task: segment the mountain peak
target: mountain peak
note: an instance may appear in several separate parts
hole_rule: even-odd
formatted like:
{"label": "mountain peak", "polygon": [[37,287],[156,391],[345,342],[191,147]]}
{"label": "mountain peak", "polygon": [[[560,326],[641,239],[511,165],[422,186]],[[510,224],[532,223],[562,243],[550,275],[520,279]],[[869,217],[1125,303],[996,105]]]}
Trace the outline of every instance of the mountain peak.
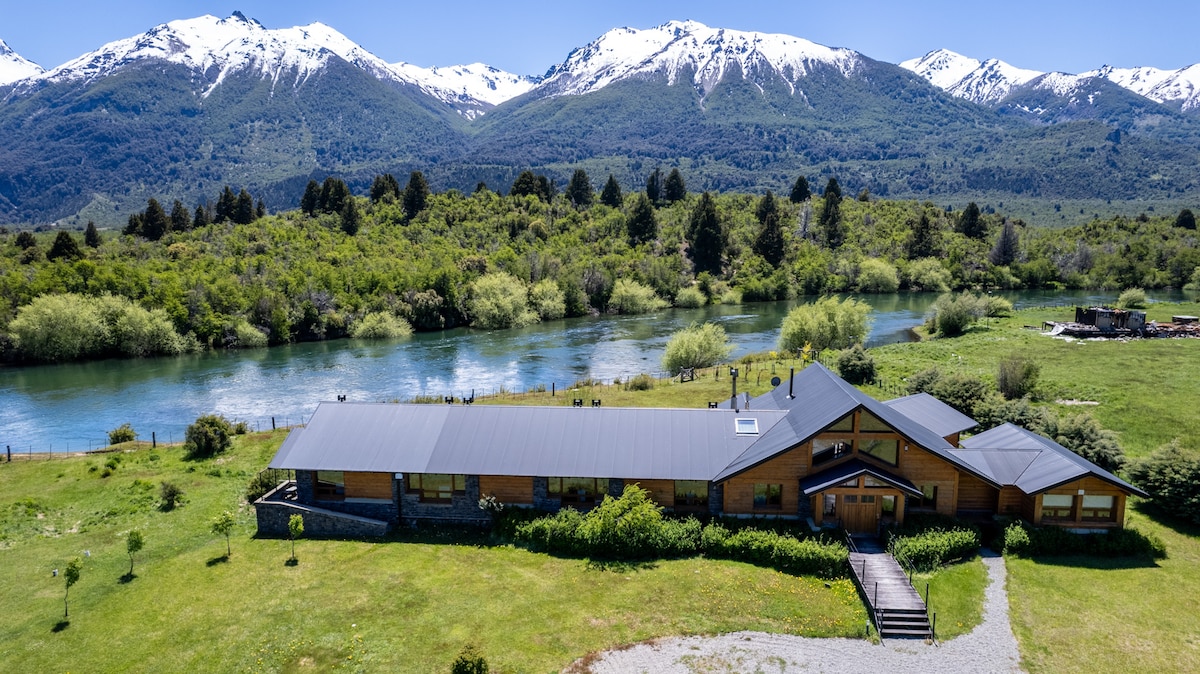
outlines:
{"label": "mountain peak", "polygon": [[18,81],[39,75],[45,71],[41,66],[24,58],[11,49],[4,41],[0,39],[0,87]]}

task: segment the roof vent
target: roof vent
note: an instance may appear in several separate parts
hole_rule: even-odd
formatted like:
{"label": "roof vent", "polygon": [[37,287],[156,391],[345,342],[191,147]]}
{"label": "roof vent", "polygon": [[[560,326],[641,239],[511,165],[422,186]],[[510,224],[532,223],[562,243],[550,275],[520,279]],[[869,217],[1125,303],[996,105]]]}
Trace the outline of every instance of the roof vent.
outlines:
{"label": "roof vent", "polygon": [[759,435],[758,423],[756,418],[738,417],[735,421],[735,431],[736,435]]}

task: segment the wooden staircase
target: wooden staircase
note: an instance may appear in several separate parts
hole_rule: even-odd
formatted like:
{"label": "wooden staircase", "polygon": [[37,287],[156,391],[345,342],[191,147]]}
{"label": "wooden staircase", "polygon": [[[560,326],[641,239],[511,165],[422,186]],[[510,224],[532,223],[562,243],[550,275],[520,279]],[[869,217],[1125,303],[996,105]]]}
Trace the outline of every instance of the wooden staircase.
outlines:
{"label": "wooden staircase", "polygon": [[933,639],[933,635],[926,605],[909,581],[908,576],[894,558],[884,550],[878,538],[856,536],[848,537],[852,576],[863,597],[881,638],[902,638]]}
{"label": "wooden staircase", "polygon": [[905,638],[932,639],[932,632],[928,615],[925,609],[912,609],[886,608],[877,610],[877,625],[881,638]]}

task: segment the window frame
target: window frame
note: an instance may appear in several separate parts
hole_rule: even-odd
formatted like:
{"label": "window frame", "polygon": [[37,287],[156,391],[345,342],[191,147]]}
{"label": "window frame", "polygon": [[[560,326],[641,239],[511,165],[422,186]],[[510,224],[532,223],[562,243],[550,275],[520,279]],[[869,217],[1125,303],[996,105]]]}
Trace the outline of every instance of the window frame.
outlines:
{"label": "window frame", "polygon": [[[1042,521],[1073,521],[1075,518],[1076,506],[1076,499],[1074,494],[1043,494],[1040,511]],[[1046,503],[1047,497],[1056,497],[1069,500],[1069,505],[1052,505]]]}
{"label": "window frame", "polygon": [[[709,506],[708,482],[701,480],[675,480],[673,485],[674,493],[674,509],[678,511],[688,510],[693,511],[707,511]],[[681,495],[681,489],[686,485],[699,485],[703,488],[692,491],[684,491]],[[695,493],[690,502],[687,495]]]}
{"label": "window frame", "polygon": [[[594,505],[600,503],[608,493],[608,478],[558,477],[548,477],[547,494],[550,498],[558,499],[561,504]],[[567,483],[581,483],[588,481],[592,481],[592,489],[585,489],[585,494],[580,494],[577,488],[573,492],[567,489]]]}
{"label": "window frame", "polygon": [[[782,510],[782,503],[783,485],[780,483],[755,483],[753,487],[752,498],[752,504],[754,509],[759,510]],[[760,503],[760,491],[762,494],[762,499]]]}
{"label": "window frame", "polygon": [[[898,466],[901,449],[901,442],[895,435],[890,435],[886,437],[860,437],[858,440],[858,455],[865,456],[890,466]],[[894,460],[890,460],[867,451],[865,446],[873,444],[883,444],[885,443],[894,443]]]}
{"label": "window frame", "polygon": [[[343,501],[345,497],[345,471],[329,471],[319,470],[314,472],[314,496],[316,500],[327,501]],[[323,477],[335,479],[321,479]]]}
{"label": "window frame", "polygon": [[[466,495],[466,474],[438,474],[406,473],[405,478],[405,490],[407,494],[417,494],[421,503],[438,504],[451,504],[455,496]],[[425,486],[426,476],[445,476],[450,478],[450,490],[448,491]],[[440,496],[446,492],[450,496]]]}
{"label": "window frame", "polygon": [[[1090,495],[1085,494],[1080,505],[1080,519],[1084,521],[1093,522],[1115,522],[1117,510],[1117,497],[1113,495],[1100,494]],[[1108,499],[1110,503],[1106,506],[1088,506],[1088,499]],[[1097,513],[1107,511],[1107,515],[1100,515]]]}

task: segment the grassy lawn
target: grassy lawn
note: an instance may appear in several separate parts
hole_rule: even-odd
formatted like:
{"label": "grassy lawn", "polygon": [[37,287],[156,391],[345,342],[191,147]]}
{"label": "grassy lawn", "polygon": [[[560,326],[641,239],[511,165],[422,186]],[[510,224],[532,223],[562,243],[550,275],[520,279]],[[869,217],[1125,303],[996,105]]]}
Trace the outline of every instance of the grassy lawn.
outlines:
{"label": "grassy lawn", "polygon": [[932,573],[913,574],[912,585],[924,599],[927,583],[929,588],[930,609],[937,615],[936,635],[939,640],[946,640],[968,633],[982,621],[982,608],[987,580],[987,572],[981,558],[977,557],[970,560],[944,567]]}
{"label": "grassy lawn", "polygon": [[1031,672],[1200,672],[1200,631],[1196,627],[1196,598],[1200,593],[1200,530],[1168,526],[1136,511],[1129,512],[1128,522],[1145,532],[1158,534],[1166,543],[1169,557],[1164,560],[1095,560],[1076,558],[1008,559],[1008,585],[1012,623],[1020,645],[1023,665]]}
{"label": "grassy lawn", "polygon": [[[290,554],[287,540],[255,540],[253,509],[239,504],[245,483],[265,463],[285,436],[282,432],[241,437],[233,452],[212,461],[186,462],[177,448],[127,452],[111,477],[99,478],[107,455],[0,464],[0,551],[6,571],[0,583],[0,603],[6,616],[0,629],[0,671],[320,671],[339,666],[360,671],[448,671],[451,659],[468,643],[476,644],[497,672],[555,672],[585,653],[661,636],[751,630],[814,636],[861,636],[866,615],[850,581],[825,582],[734,562],[691,559],[600,569],[583,560],[555,558],[458,534],[442,537],[405,533],[385,542],[298,540],[298,566],[284,565]],[[71,589],[70,626],[53,632],[63,613],[63,577],[50,572],[88,549],[81,580]],[[225,559],[225,541],[208,532],[211,517],[228,507],[239,510],[232,557]],[[119,582],[129,567],[123,537],[130,528],[143,529],[147,546],[135,559],[135,579]],[[173,481],[183,489],[186,503],[171,513],[157,510],[160,481]]]}

